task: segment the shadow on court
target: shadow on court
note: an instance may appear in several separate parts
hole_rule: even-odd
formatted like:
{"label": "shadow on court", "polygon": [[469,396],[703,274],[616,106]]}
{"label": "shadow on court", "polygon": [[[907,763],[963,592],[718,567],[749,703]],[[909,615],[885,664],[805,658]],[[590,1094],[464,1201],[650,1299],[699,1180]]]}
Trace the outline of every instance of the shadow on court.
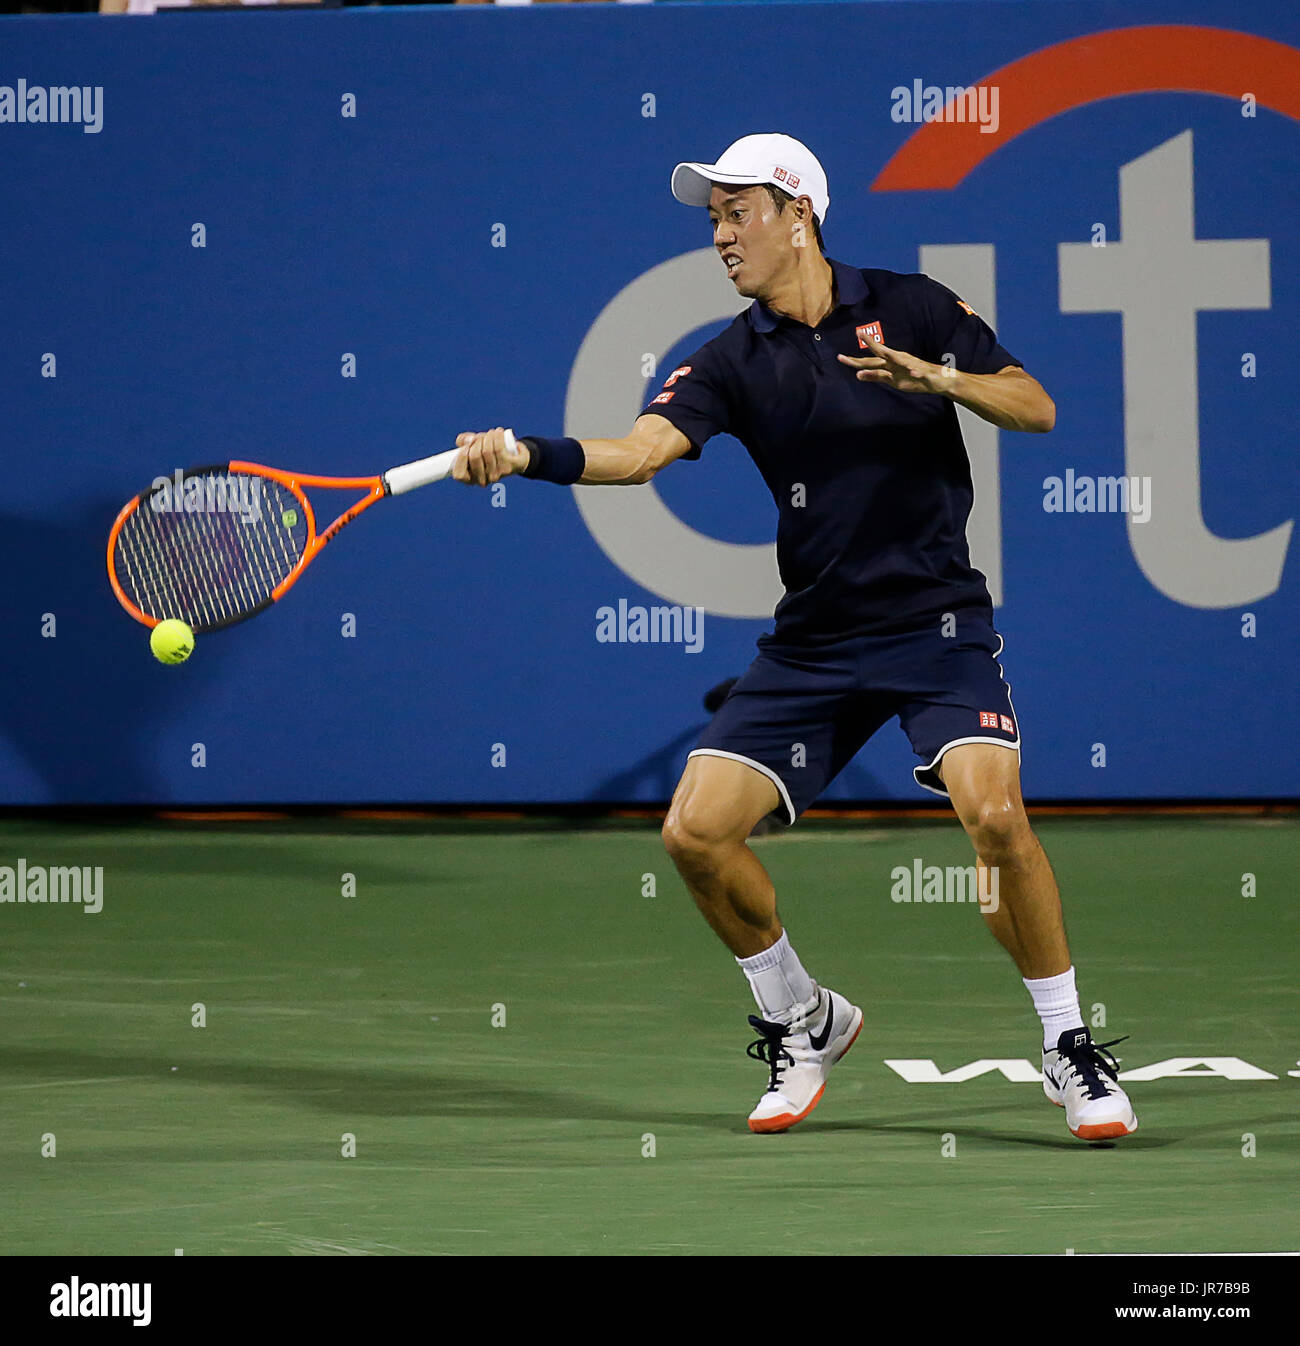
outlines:
{"label": "shadow on court", "polygon": [[[432,1063],[427,1072],[336,1066],[308,1066],[119,1053],[74,1052],[6,1047],[3,1053],[11,1086],[23,1076],[35,1092],[38,1080],[53,1087],[69,1081],[118,1080],[125,1084],[153,1080],[179,1085],[254,1089],[328,1112],[383,1116],[474,1116],[645,1122],[647,1107],[624,1108],[579,1094],[449,1076]],[[736,1126],[736,1116],[687,1113],[653,1114],[658,1120],[684,1124]]]}
{"label": "shadow on court", "polygon": [[[38,1089],[40,1081],[54,1087],[66,1081],[166,1082],[170,1087],[205,1086],[258,1090],[276,1098],[332,1114],[399,1117],[458,1118],[472,1117],[624,1123],[641,1126],[648,1122],[747,1135],[744,1096],[730,1112],[661,1111],[643,1105],[626,1107],[578,1093],[453,1077],[432,1064],[426,1074],[405,1070],[201,1060],[122,1053],[68,1052],[9,1047],[4,1052],[10,1080],[28,1077],[26,1088]],[[959,1104],[891,1120],[810,1120],[780,1136],[755,1137],[755,1144],[781,1143],[800,1137],[843,1132],[886,1137],[891,1134],[936,1136],[936,1129],[959,1128],[960,1139],[1056,1150],[1081,1150],[1085,1143],[1068,1136],[1058,1118],[1033,1118],[1031,1105],[1026,1106],[1025,1132],[967,1125],[960,1119],[980,1110],[963,1111]],[[1197,1137],[1195,1127],[1141,1133],[1124,1141],[1122,1149],[1161,1149]],[[1029,1134],[1040,1122],[1061,1126],[1059,1133]],[[1100,1142],[1090,1148],[1122,1148]]]}
{"label": "shadow on court", "polygon": [[1192,1133],[1190,1129],[1184,1134],[1166,1131],[1157,1135],[1141,1132],[1123,1140],[1122,1145],[1116,1142],[1084,1142],[1069,1135],[1062,1120],[1043,1116],[1044,1120],[1061,1128],[1057,1134],[1032,1135],[1016,1131],[972,1127],[961,1120],[964,1115],[959,1107],[951,1107],[933,1115],[930,1125],[921,1125],[922,1118],[910,1117],[905,1123],[860,1121],[830,1122],[821,1123],[811,1120],[801,1126],[800,1130],[809,1133],[849,1131],[887,1135],[892,1133],[915,1134],[934,1139],[940,1129],[955,1130],[960,1141],[982,1140],[1001,1144],[1076,1151],[1084,1149],[1161,1149],[1187,1139]]}

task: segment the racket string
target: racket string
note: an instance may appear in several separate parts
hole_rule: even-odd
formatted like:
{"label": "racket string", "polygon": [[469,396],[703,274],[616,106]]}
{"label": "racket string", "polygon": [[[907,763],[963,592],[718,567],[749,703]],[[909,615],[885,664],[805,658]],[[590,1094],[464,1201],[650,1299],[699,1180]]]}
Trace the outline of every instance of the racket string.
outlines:
{"label": "racket string", "polygon": [[204,538],[203,515],[181,511],[166,512],[167,523],[159,523],[151,530],[137,528],[131,531],[140,557],[147,565],[149,606],[135,599],[139,607],[153,615],[178,610],[191,625],[209,626],[229,615],[232,609],[217,579],[209,545]]}
{"label": "racket string", "polygon": [[198,619],[205,608],[186,604],[172,567],[178,560],[178,554],[167,533],[158,527],[149,534],[133,514],[119,536],[119,547],[125,544],[128,562],[124,575],[121,564],[118,569],[126,583],[128,594],[140,609],[152,616],[165,611],[180,614],[184,620]]}
{"label": "racket string", "polygon": [[[271,590],[292,570],[297,561],[301,549],[289,547],[293,540],[293,534],[283,524],[287,511],[296,507],[296,498],[291,498],[287,503],[281,496],[277,484],[270,482],[277,492],[274,502],[263,500],[263,511],[273,503],[273,511],[277,520],[281,521],[281,526],[270,530],[260,529],[240,534],[240,541],[247,549],[251,546],[257,547],[256,562],[260,573],[275,577],[270,585]],[[275,555],[271,546],[273,542],[278,544],[279,554]]]}
{"label": "racket string", "polygon": [[[147,495],[124,521],[115,546],[115,572],[126,595],[144,614],[160,618],[179,617],[199,632],[241,618],[269,601],[275,588],[291,573],[304,552],[308,534],[306,512],[295,494],[271,479],[240,473],[257,503],[256,508],[227,508],[232,474],[214,472],[201,475],[202,489],[196,496],[168,500],[168,508],[153,509],[154,493]],[[216,477],[226,477],[225,487],[218,491]]]}

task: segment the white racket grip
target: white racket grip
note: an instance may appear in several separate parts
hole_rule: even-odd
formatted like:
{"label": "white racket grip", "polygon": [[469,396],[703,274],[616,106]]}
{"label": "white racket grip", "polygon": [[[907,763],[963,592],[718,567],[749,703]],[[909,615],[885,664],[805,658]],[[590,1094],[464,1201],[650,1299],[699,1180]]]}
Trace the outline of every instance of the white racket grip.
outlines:
{"label": "white racket grip", "polygon": [[[383,474],[390,495],[397,495],[444,479],[450,475],[460,449],[453,449],[419,460],[392,468]],[[512,431],[506,428],[504,435],[507,450],[513,457],[518,450]]]}
{"label": "white racket grip", "polygon": [[451,474],[459,449],[453,449],[426,458],[389,469],[383,476],[390,495],[398,495],[427,484],[442,480]]}

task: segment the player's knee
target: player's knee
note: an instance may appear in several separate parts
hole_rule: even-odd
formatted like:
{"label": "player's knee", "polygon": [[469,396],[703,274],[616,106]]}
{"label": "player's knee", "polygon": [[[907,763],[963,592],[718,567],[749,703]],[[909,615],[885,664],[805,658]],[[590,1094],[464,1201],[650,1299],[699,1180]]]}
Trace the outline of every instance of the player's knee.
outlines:
{"label": "player's knee", "polygon": [[708,839],[703,833],[693,826],[686,816],[674,810],[665,819],[661,834],[665,849],[674,862],[680,867],[684,865],[694,866],[704,859],[709,848]]}
{"label": "player's knee", "polygon": [[663,823],[662,837],[665,848],[677,866],[691,871],[706,870],[714,864],[720,852],[731,841],[730,832],[717,817],[695,809],[673,807]]}
{"label": "player's knee", "polygon": [[1032,840],[1023,806],[1014,797],[998,793],[980,801],[968,826],[972,841],[980,858],[989,864],[1012,862]]}

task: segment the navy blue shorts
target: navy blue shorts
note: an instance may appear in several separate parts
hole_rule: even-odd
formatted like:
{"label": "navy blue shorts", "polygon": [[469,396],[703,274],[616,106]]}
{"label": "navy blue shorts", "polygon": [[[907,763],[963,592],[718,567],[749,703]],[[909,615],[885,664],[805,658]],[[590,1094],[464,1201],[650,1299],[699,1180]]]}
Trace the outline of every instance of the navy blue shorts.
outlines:
{"label": "navy blue shorts", "polygon": [[948,797],[936,768],[947,749],[965,743],[998,743],[1020,751],[1019,730],[999,658],[1003,643],[986,609],[952,613],[953,635],[944,635],[940,617],[912,631],[854,638],[826,646],[791,646],[768,636],[759,640],[760,654],[731,690],[691,753],[740,759],[767,775],[779,789],[786,821],[792,824],[878,729],[896,715],[922,764],[913,771],[916,782],[927,791]]}

